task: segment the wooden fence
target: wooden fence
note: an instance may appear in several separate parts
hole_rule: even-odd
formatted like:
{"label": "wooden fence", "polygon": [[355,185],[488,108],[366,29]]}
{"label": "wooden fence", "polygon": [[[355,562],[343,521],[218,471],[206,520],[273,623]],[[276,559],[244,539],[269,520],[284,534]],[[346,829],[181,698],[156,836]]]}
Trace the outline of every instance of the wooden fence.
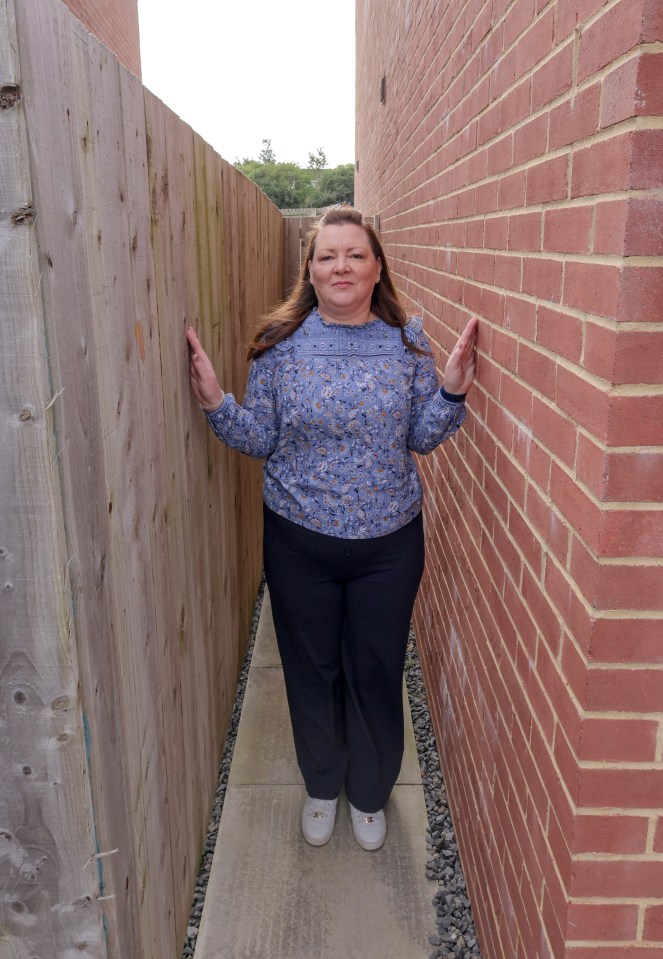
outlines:
{"label": "wooden fence", "polygon": [[283,219],[271,203],[145,89],[55,0],[0,0],[0,754],[0,957],[53,959],[69,956],[166,959],[180,955],[222,748],[260,576],[260,465],[226,449],[213,438],[189,393],[185,328],[192,323],[210,349],[225,388],[242,394],[246,375],[245,344],[256,318],[282,295]]}

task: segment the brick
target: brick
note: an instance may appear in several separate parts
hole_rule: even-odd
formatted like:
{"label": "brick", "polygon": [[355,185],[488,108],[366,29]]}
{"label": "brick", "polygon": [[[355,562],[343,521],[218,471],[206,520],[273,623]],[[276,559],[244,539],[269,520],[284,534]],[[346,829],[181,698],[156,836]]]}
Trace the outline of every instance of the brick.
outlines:
{"label": "brick", "polygon": [[571,182],[571,197],[592,196],[624,190],[629,187],[631,176],[631,154],[633,146],[633,133],[627,133],[614,136],[607,140],[593,143],[576,151],[573,156]]}
{"label": "brick", "polygon": [[539,532],[547,548],[557,557],[560,562],[565,563],[568,550],[569,532],[567,527],[549,503],[545,501],[537,491],[530,485],[527,490],[527,499],[525,512],[531,521],[533,528]]}
{"label": "brick", "polygon": [[618,266],[589,262],[570,261],[566,263],[562,301],[564,305],[595,314],[607,317],[616,317],[620,309],[621,297],[621,272]]}
{"label": "brick", "polygon": [[579,362],[582,353],[583,341],[583,326],[576,316],[542,305],[538,306],[536,342],[555,353],[575,363]]}
{"label": "brick", "polygon": [[659,395],[649,396],[626,395],[610,397],[609,423],[606,440],[609,446],[660,446],[660,426],[663,421],[663,396]]}
{"label": "brick", "polygon": [[644,198],[632,197],[625,199],[599,203],[596,205],[594,248],[594,252],[623,255],[658,256],[663,252],[663,232],[661,228],[661,219],[663,215],[663,202],[652,195]]}
{"label": "brick", "polygon": [[571,903],[567,915],[567,935],[570,940],[605,941],[634,940],[637,936],[637,931],[639,910],[637,905],[628,905],[611,902],[601,904]]}
{"label": "brick", "polygon": [[[586,578],[587,569],[593,581],[593,589],[585,594],[597,610],[613,610],[617,611],[644,610],[658,611],[663,610],[663,569],[657,566],[639,565],[621,565],[599,566],[593,570],[587,567],[586,560],[580,560],[577,542],[573,545],[571,572],[578,584]],[[585,562],[584,570],[578,563]]]}
{"label": "brick", "polygon": [[[599,860],[579,861],[574,864],[570,892],[574,898],[608,898],[612,899],[659,898],[663,883],[663,861],[613,860]],[[622,959],[626,955],[623,951],[614,953],[615,959]]]}
{"label": "brick", "polygon": [[512,50],[503,54],[493,65],[490,72],[490,92],[491,100],[495,101],[507,90],[513,86],[516,76],[516,51]]}
{"label": "brick", "polygon": [[487,176],[493,176],[502,173],[510,168],[513,163],[513,138],[512,134],[508,134],[487,147],[486,154],[486,172]]}
{"label": "brick", "polygon": [[533,22],[526,34],[519,39],[516,48],[517,57],[516,66],[516,75],[520,77],[527,73],[549,53],[553,45],[554,14],[551,7],[547,12]]}
{"label": "brick", "polygon": [[554,40],[556,44],[565,38],[592,16],[605,4],[608,0],[557,0],[555,7],[555,21]]}
{"label": "brick", "polygon": [[[521,207],[525,205],[526,188],[526,173],[523,169],[511,174],[506,174],[500,178],[499,182],[498,197],[498,206],[500,210],[504,210]],[[505,242],[501,248],[506,248],[506,240]]]}
{"label": "brick", "polygon": [[531,301],[507,295],[505,299],[505,324],[506,328],[531,341],[535,340],[536,320],[536,304]]}
{"label": "brick", "polygon": [[[578,757],[581,761],[604,762],[652,763],[656,761],[656,750],[658,727],[658,722],[638,719],[602,719],[585,716],[582,723],[581,738],[578,749]],[[596,670],[590,670],[589,678],[587,709],[594,709],[594,698],[605,699],[605,690],[597,690],[595,680]],[[620,711],[619,706],[607,706],[611,711]],[[610,683],[611,689],[616,684]]]}
{"label": "brick", "polygon": [[643,450],[635,453],[608,452],[604,491],[604,498],[608,501],[658,502],[663,501],[663,453]]}
{"label": "brick", "polygon": [[522,164],[544,155],[547,151],[548,133],[548,114],[542,114],[516,130],[513,135],[513,161],[514,165]]}
{"label": "brick", "polygon": [[568,190],[567,176],[568,172],[568,162],[566,156],[560,156],[529,167],[527,171],[527,182],[526,195],[528,205],[541,204],[558,200],[566,199]]}
{"label": "brick", "polygon": [[636,116],[663,115],[663,55],[647,53],[632,58],[606,75],[602,82],[600,118],[600,127],[605,128]]}
{"label": "brick", "polygon": [[553,401],[556,395],[556,380],[558,369],[556,364],[550,357],[540,350],[532,348],[524,342],[519,343],[517,372],[518,376],[536,390]]}
{"label": "brick", "polygon": [[485,247],[489,249],[502,250],[507,249],[508,237],[508,217],[505,216],[487,217],[484,224],[484,241]]}
{"label": "brick", "polygon": [[643,20],[641,34],[641,42],[646,43],[663,40],[663,10],[658,0],[644,0],[643,7]]}
{"label": "brick", "polygon": [[522,121],[532,112],[531,105],[531,79],[523,80],[512,90],[504,96],[500,102],[500,129],[505,131]]}
{"label": "brick", "polygon": [[636,664],[640,663],[663,664],[663,645],[660,640],[663,627],[660,616],[656,619],[636,619],[627,615],[618,619],[600,619],[595,621],[588,653],[590,661],[598,663],[613,663]]}
{"label": "brick", "polygon": [[541,444],[562,460],[567,466],[572,467],[575,461],[576,443],[576,426],[569,418],[563,416],[553,407],[534,396],[532,408],[532,431]]}
{"label": "brick", "polygon": [[663,297],[663,267],[644,267],[624,267],[620,272],[620,281],[619,300],[616,313],[616,319],[626,322],[638,322],[645,323],[662,320],[661,302]]}
{"label": "brick", "polygon": [[541,246],[541,231],[542,217],[541,213],[525,213],[510,216],[508,220],[509,224],[508,235],[508,249],[512,251],[516,250],[525,251],[539,251]]}
{"label": "brick", "polygon": [[495,284],[505,290],[520,291],[521,285],[522,261],[519,256],[511,255],[496,255],[495,260]]}
{"label": "brick", "polygon": [[622,252],[626,255],[655,256],[663,255],[663,200],[652,195],[645,198],[630,197],[627,206],[627,215],[624,240]]}
{"label": "brick", "polygon": [[575,589],[580,590],[580,584],[576,584],[568,573],[563,572],[553,563],[546,563],[544,583],[548,596],[559,612],[565,625],[573,637],[576,644],[586,653],[592,636],[593,619],[582,598]]}
{"label": "brick", "polygon": [[573,58],[573,43],[567,43],[536,71],[532,79],[532,110],[535,111],[554,100],[568,90],[572,84]]}
{"label": "brick", "polygon": [[642,11],[640,3],[634,3],[630,0],[622,0],[581,32],[578,65],[578,80],[582,81],[605,66],[614,61],[637,45],[640,39],[642,23]]}
{"label": "brick", "polygon": [[641,816],[617,815],[604,814],[606,815],[579,815],[574,825],[574,833],[572,841],[572,850],[576,855],[581,853],[638,855],[645,852],[649,825],[648,818]]}
{"label": "brick", "polygon": [[475,192],[475,209],[477,214],[483,214],[495,212],[498,208],[497,196],[498,194],[498,184],[496,180],[491,182],[477,185]]}
{"label": "brick", "polygon": [[635,557],[660,558],[663,554],[663,510],[612,510],[603,514],[598,545],[598,555],[602,557],[620,558]]}
{"label": "brick", "polygon": [[632,189],[637,190],[655,189],[659,187],[663,176],[663,129],[654,129],[635,131],[632,135],[632,154],[628,186]]}
{"label": "brick", "polygon": [[477,142],[478,146],[482,146],[493,140],[501,131],[501,124],[500,120],[501,110],[501,105],[499,101],[491,106],[479,119],[477,134]]}
{"label": "brick", "polygon": [[608,467],[608,453],[604,448],[582,433],[577,435],[577,456],[575,461],[576,475],[577,479],[590,490],[599,499],[604,501],[606,492]]}
{"label": "brick", "polygon": [[558,260],[551,260],[544,258],[523,257],[522,291],[547,302],[560,302],[562,287],[562,262]]}
{"label": "brick", "polygon": [[657,808],[663,790],[663,769],[639,769],[629,768],[623,769],[612,767],[607,769],[595,768],[586,768],[581,771],[578,804],[588,807],[615,807],[625,809],[648,809]]}
{"label": "brick", "polygon": [[659,816],[657,820],[656,825],[653,848],[655,853],[663,853],[663,816]]}
{"label": "brick", "polygon": [[578,946],[570,945],[564,954],[564,959],[663,959],[663,950],[650,947],[642,948],[640,943],[633,944],[623,944],[615,947],[611,947],[602,944],[598,945]]}
{"label": "brick", "polygon": [[[579,647],[575,638],[571,639],[566,632],[562,639],[561,652],[559,659],[561,670],[572,691],[580,707],[584,707],[586,702],[586,692],[588,664],[583,650]],[[564,723],[564,730],[575,752],[577,753],[581,730],[581,716],[574,713],[571,724]]]}
{"label": "brick", "polygon": [[509,10],[504,21],[504,48],[507,49],[524,32],[534,19],[535,13],[535,5],[534,0],[518,0]]}
{"label": "brick", "polygon": [[481,290],[481,315],[487,320],[502,327],[504,320],[505,298],[503,294],[487,288]]}
{"label": "brick", "polygon": [[572,253],[590,253],[590,240],[594,211],[592,206],[570,206],[545,211],[544,220],[544,232],[543,247],[545,251]]}
{"label": "brick", "polygon": [[553,502],[562,514],[581,537],[590,549],[594,550],[598,541],[602,515],[600,509],[570,476],[561,469],[554,461],[551,467],[550,495]]}
{"label": "brick", "polygon": [[491,330],[490,353],[492,359],[501,366],[515,373],[517,363],[518,342],[515,336],[509,332],[494,328]]}
{"label": "brick", "polygon": [[[524,568],[522,590],[523,598],[532,616],[552,648],[558,643],[561,632],[561,623],[558,617],[541,588],[540,584],[536,582],[528,571]],[[510,518],[510,525],[512,518],[512,512]]]}
{"label": "brick", "polygon": [[579,92],[575,96],[564,101],[552,109],[550,114],[549,137],[549,149],[553,150],[576,143],[594,135],[598,129],[599,123],[600,95],[601,97],[600,84],[596,83],[592,86]]}
{"label": "brick", "polygon": [[628,199],[623,199],[597,202],[595,209],[593,252],[597,253],[621,255],[625,253],[625,243],[628,218]]}
{"label": "brick", "polygon": [[[663,701],[663,670],[655,668],[640,668],[607,669],[591,668],[588,675],[587,700],[587,708],[594,711],[635,712],[642,714],[649,712],[660,712]],[[645,747],[634,744],[634,752]],[[639,731],[643,735],[645,727]]]}
{"label": "brick", "polygon": [[526,468],[531,478],[544,493],[548,491],[550,474],[551,460],[550,455],[534,438],[530,429],[517,424],[513,432],[512,454],[516,461]]}
{"label": "brick", "polygon": [[663,942],[663,903],[656,905],[648,905],[645,910],[643,937],[646,941],[652,941]]}

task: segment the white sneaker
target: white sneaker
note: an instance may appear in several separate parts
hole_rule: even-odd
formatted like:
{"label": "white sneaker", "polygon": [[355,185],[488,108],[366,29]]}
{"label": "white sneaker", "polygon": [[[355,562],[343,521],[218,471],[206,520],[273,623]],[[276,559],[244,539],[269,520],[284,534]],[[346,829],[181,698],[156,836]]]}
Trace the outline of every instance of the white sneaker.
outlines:
{"label": "white sneaker", "polygon": [[320,846],[326,844],[331,838],[334,829],[338,799],[326,800],[307,797],[302,811],[301,824],[304,837],[307,842],[314,846]]}
{"label": "white sneaker", "polygon": [[386,836],[386,818],[382,809],[374,813],[365,813],[358,810],[350,803],[351,816],[354,835],[357,842],[364,849],[370,851],[379,849],[384,843]]}

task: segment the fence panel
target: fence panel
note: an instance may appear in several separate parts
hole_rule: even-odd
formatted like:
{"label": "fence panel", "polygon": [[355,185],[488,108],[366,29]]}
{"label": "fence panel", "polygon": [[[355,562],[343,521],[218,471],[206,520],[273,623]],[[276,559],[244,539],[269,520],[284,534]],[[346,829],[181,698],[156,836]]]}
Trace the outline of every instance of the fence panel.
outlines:
{"label": "fence panel", "polygon": [[[211,354],[225,388],[242,396],[246,376],[245,345],[257,317],[281,297],[283,219],[269,201],[152,95],[55,0],[0,0],[0,66],[4,88],[20,83],[20,100],[0,113],[3,180],[0,220],[0,299],[3,341],[1,502],[4,531],[0,561],[22,588],[3,591],[0,691],[8,720],[0,745],[11,774],[0,782],[0,827],[18,863],[2,925],[29,954],[58,958],[74,948],[89,956],[174,957],[180,954],[222,746],[260,574],[260,468],[215,441],[190,395],[184,329],[194,324]],[[8,213],[24,205],[36,212],[14,223]],[[46,867],[22,868],[42,855]]]}

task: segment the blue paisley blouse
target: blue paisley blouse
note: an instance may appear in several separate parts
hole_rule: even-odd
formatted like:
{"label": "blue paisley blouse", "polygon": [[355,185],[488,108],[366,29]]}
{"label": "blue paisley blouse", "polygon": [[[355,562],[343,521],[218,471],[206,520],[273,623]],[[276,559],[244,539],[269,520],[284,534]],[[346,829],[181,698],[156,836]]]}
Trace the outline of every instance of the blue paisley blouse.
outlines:
{"label": "blue paisley blouse", "polygon": [[[252,361],[243,405],[228,393],[219,408],[206,415],[214,432],[224,443],[253,457],[264,458],[264,497],[267,507],[288,520],[315,531],[341,538],[362,539],[389,534],[413,519],[421,511],[422,489],[411,451],[426,454],[457,431],[466,416],[464,397],[449,398],[440,388],[433,358],[416,354],[403,345],[399,330],[377,319],[359,327],[324,321],[315,308],[292,335]],[[406,329],[409,340],[420,348],[429,349],[420,318],[409,319]]]}

